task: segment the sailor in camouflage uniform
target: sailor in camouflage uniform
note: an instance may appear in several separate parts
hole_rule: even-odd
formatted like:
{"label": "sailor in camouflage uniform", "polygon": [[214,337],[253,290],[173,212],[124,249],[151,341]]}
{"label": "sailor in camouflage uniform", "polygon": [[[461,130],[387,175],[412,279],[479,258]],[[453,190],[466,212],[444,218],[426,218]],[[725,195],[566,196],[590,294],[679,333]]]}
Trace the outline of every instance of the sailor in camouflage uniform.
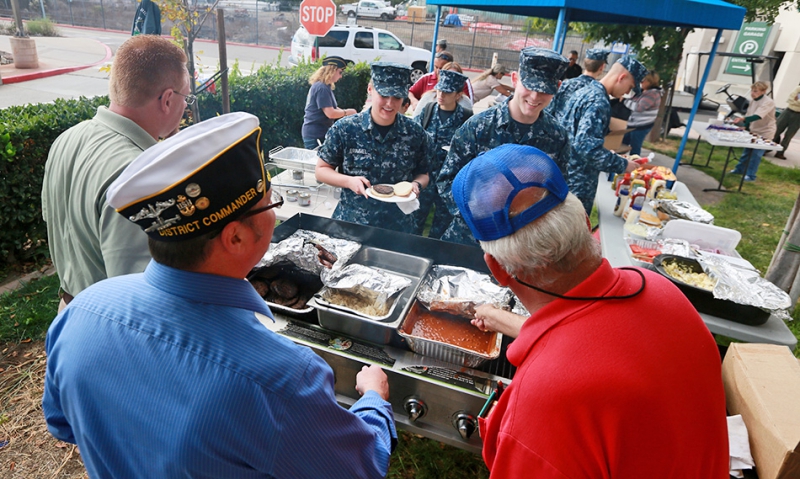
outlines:
{"label": "sailor in camouflage uniform", "polygon": [[[463,107],[459,102],[468,77],[458,72],[450,70],[440,70],[438,82],[434,88],[438,100],[427,104],[420,114],[414,117],[415,121],[422,125],[433,141],[435,155],[429,158],[430,178],[437,177],[447,155],[445,148],[449,146],[457,129],[473,115],[472,110]],[[414,213],[416,225],[416,234],[422,234],[425,222],[429,214],[431,207],[435,205],[435,211],[429,237],[439,239],[452,221],[452,216],[442,200],[436,188],[432,187],[424,190],[420,197],[420,209]]]}
{"label": "sailor in camouflage uniform", "polygon": [[640,62],[629,56],[624,56],[613,65],[606,76],[598,82],[593,82],[575,93],[558,119],[561,124],[569,132],[574,153],[569,163],[567,181],[571,192],[579,198],[585,207],[587,214],[591,213],[598,183],[598,176],[601,171],[612,173],[621,173],[634,170],[637,164],[608,150],[603,147],[605,137],[608,133],[611,109],[608,97],[621,98],[638,85],[647,73],[647,69]]}
{"label": "sailor in camouflage uniform", "polygon": [[503,144],[521,144],[533,146],[543,151],[554,160],[566,177],[566,166],[571,154],[568,134],[549,114],[542,112],[557,91],[559,80],[568,66],[568,59],[550,50],[531,47],[521,50],[519,70],[511,73],[511,79],[516,92],[510,99],[472,117],[456,132],[451,143],[451,147],[436,181],[438,191],[454,218],[442,237],[442,240],[477,246],[477,243],[453,200],[451,191],[452,183],[458,171],[477,155]]}
{"label": "sailor in camouflage uniform", "polygon": [[562,82],[551,103],[545,110],[557,119],[574,93],[598,79],[603,73],[609,51],[601,49],[589,49],[586,53],[586,58],[584,62],[585,72],[579,76]]}
{"label": "sailor in camouflage uniform", "polygon": [[318,181],[343,188],[339,203],[333,214],[334,219],[410,233],[414,228],[413,215],[405,215],[396,204],[379,201],[368,197],[366,191],[370,186],[378,184],[395,184],[402,181],[412,182],[412,190],[417,196],[428,184],[428,159],[433,155],[432,142],[419,124],[399,113],[403,100],[407,96],[410,83],[411,68],[401,64],[386,62],[372,63],[372,79],[368,87],[368,93],[371,99],[371,107],[363,112],[342,119],[336,122],[327,133],[324,144],[318,151],[319,157],[316,168],[316,177]]}

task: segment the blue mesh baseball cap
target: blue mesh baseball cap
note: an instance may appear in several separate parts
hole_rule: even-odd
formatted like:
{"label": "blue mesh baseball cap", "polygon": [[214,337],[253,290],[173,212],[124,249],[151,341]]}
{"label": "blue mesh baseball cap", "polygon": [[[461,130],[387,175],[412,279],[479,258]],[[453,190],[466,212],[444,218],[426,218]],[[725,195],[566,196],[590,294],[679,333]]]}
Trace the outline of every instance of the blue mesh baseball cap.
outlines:
{"label": "blue mesh baseball cap", "polygon": [[[569,192],[565,179],[555,162],[546,154],[537,148],[525,145],[506,144],[481,154],[466,165],[457,175],[452,186],[453,197],[466,223],[478,241],[493,241],[510,235],[545,214],[559,204],[563,202]],[[515,216],[510,216],[510,208],[513,200],[521,191],[533,187],[545,188],[546,192],[542,198]]]}

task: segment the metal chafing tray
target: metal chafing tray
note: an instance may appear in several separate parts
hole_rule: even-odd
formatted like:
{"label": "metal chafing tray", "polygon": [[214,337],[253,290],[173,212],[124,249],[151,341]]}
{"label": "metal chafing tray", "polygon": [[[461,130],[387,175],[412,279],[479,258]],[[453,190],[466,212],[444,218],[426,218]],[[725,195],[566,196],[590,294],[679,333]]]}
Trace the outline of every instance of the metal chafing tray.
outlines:
{"label": "metal chafing tray", "polygon": [[300,171],[314,172],[317,161],[317,152],[313,150],[309,150],[295,147],[287,147],[279,146],[269,151],[268,156],[272,163],[282,168]]}
{"label": "metal chafing tray", "polygon": [[373,247],[365,246],[348,262],[368,266],[410,279],[412,283],[400,293],[394,303],[390,312],[386,317],[374,319],[333,307],[314,298],[309,302],[317,311],[320,326],[335,331],[378,344],[390,344],[403,347],[403,342],[397,332],[397,328],[407,314],[419,287],[421,280],[427,273],[432,264],[430,259]]}

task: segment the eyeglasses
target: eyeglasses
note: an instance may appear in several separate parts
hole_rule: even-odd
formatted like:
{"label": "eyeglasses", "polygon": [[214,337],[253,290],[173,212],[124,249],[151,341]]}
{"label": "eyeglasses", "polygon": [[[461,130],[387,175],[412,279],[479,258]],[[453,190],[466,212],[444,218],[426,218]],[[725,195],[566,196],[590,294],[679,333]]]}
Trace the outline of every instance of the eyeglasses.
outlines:
{"label": "eyeglasses", "polygon": [[435,55],[436,60],[437,59],[442,59],[446,61],[447,62],[452,62],[454,57],[449,54],[440,52]]}
{"label": "eyeglasses", "polygon": [[284,203],[284,199],[278,192],[273,190],[271,194],[271,203],[263,207],[255,208],[252,209],[243,214],[240,218],[240,221],[248,217],[256,215],[274,208],[279,209]]}
{"label": "eyeglasses", "polygon": [[[191,94],[186,95],[179,92],[173,89],[172,91],[176,94],[184,97],[187,105],[190,106],[194,104],[196,102],[197,98],[195,95]],[[163,94],[158,97],[159,100],[161,100],[163,96]]]}

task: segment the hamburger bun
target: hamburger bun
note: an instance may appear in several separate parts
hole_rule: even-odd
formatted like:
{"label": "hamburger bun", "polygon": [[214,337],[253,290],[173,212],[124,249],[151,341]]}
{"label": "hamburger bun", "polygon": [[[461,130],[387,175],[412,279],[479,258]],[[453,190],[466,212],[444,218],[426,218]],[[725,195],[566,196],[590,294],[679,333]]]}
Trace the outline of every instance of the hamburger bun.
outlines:
{"label": "hamburger bun", "polygon": [[394,194],[401,197],[407,197],[411,194],[412,190],[412,183],[404,181],[396,184],[393,188]]}
{"label": "hamburger bun", "polygon": [[639,222],[643,224],[653,226],[660,227],[662,222],[657,216],[652,215],[645,212],[640,212]]}
{"label": "hamburger bun", "polygon": [[391,185],[381,184],[371,186],[370,190],[374,197],[387,198],[394,196],[394,187]]}

